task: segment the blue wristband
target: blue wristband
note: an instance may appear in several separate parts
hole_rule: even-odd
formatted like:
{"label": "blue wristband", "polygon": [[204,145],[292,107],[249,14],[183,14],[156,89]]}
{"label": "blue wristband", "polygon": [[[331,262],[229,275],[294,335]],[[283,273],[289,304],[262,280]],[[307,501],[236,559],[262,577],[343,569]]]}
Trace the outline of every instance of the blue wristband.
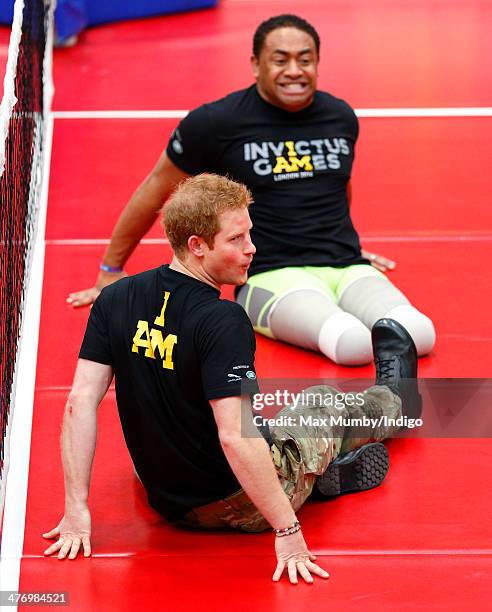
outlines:
{"label": "blue wristband", "polygon": [[100,263],[100,267],[99,265],[100,270],[110,273],[121,273],[124,269],[120,267],[115,267],[109,266],[103,263]]}

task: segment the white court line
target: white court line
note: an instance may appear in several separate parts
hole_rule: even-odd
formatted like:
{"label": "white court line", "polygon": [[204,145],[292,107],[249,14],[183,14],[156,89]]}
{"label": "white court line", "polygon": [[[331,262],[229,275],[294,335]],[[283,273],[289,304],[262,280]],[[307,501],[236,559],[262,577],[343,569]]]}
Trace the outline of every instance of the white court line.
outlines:
{"label": "white court line", "polygon": [[396,117],[402,118],[407,117],[492,117],[492,107],[430,107],[428,108],[377,108],[355,109],[357,116],[362,117],[375,118],[379,117],[383,118]]}
{"label": "white court line", "polygon": [[[492,554],[492,549],[462,549],[402,549],[388,550],[370,549],[356,550],[338,549],[328,550],[316,551],[317,556],[335,557],[370,556],[383,556],[387,557],[396,556],[483,556],[490,557]],[[132,551],[116,553],[112,552],[106,552],[92,553],[91,558],[138,558],[142,556],[141,553]],[[224,558],[231,557],[236,557],[237,553],[233,548],[228,550],[206,554],[200,553],[195,556],[205,559],[209,558],[214,559],[218,557]],[[151,556],[161,558],[189,558],[191,555],[187,552],[166,552],[154,551]],[[250,552],[242,552],[243,556],[256,558],[267,555],[272,556],[269,552],[264,555]],[[25,555],[24,558],[33,559],[40,559],[45,557],[41,555]]]}
{"label": "white court line", "polygon": [[[107,245],[111,242],[109,238],[93,239],[52,239],[46,240],[45,244],[48,246],[76,246],[97,245],[95,246],[103,245]],[[140,241],[140,244],[149,245],[169,244],[168,240],[163,238],[149,239],[150,238],[145,238]]]}
{"label": "white court line", "polygon": [[129,110],[125,111],[52,111],[52,114],[55,119],[166,119],[183,118],[190,112],[186,110],[157,110],[153,111],[145,110]]}
{"label": "white court line", "polygon": [[[67,393],[72,389],[71,385],[67,386],[65,385],[61,385],[49,386],[51,385],[41,386],[39,385],[35,388],[39,391],[41,390],[44,392],[60,392]],[[108,388],[108,393],[115,391],[114,381]]]}
{"label": "white court line", "polygon": [[40,206],[31,267],[25,303],[26,309],[23,316],[17,375],[17,379],[22,384],[17,384],[14,403],[11,413],[10,464],[7,480],[0,557],[0,591],[17,591],[19,586],[20,568],[24,539],[28,479],[34,393],[44,266],[45,244],[44,243],[53,128],[53,119],[48,115],[43,156],[44,170],[40,198]]}
{"label": "white court line", "polygon": [[362,242],[385,242],[390,243],[394,242],[411,243],[454,242],[487,242],[492,240],[492,235],[429,235],[379,236],[367,236],[361,235],[360,238]]}
{"label": "white court line", "polygon": [[[413,242],[429,243],[434,242],[485,242],[492,241],[492,235],[472,235],[408,235],[400,236],[396,235],[392,236],[360,236],[361,241],[366,242],[402,242],[406,243]],[[49,239],[45,241],[46,246],[104,246],[110,243],[110,238],[92,239],[76,239]],[[147,238],[140,241],[141,245],[165,245],[169,244],[169,240],[162,238]]]}
{"label": "white court line", "polygon": [[[357,116],[366,118],[417,117],[492,117],[492,107],[417,107],[415,108],[367,108],[355,109]],[[108,110],[94,111],[52,111],[52,116],[56,119],[179,119],[185,117],[189,111],[185,110],[124,110],[120,111]]]}

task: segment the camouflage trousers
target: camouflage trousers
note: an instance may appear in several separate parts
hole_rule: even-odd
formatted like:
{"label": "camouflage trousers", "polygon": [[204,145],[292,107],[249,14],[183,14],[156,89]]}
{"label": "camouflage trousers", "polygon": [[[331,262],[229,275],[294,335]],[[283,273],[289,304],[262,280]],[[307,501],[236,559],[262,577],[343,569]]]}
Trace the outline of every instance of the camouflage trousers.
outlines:
{"label": "camouflage trousers", "polygon": [[[269,428],[272,439],[271,454],[282,487],[296,512],[312,492],[316,478],[324,473],[332,461],[340,454],[344,454],[367,443],[380,441],[393,435],[400,427],[386,423],[401,417],[401,399],[384,386],[373,386],[358,395],[360,404],[354,405],[347,401],[327,402],[326,398],[340,397],[340,392],[329,386],[314,386],[302,391],[300,403],[283,408],[275,417],[276,425]],[[214,529],[221,528],[231,528],[251,532],[258,532],[269,528],[269,524],[256,508],[244,491],[241,489],[228,497],[194,509],[185,516],[181,523],[188,526]],[[369,420],[379,421],[378,425],[363,423]],[[344,398],[356,395],[347,393]]]}

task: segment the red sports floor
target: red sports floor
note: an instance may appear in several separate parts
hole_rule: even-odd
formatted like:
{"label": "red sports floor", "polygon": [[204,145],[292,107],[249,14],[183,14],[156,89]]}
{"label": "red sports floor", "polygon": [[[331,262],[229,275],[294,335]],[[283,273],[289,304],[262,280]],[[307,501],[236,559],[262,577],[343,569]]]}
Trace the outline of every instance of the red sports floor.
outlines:
{"label": "red sports floor", "polygon": [[[291,586],[285,578],[277,585],[269,581],[275,565],[271,535],[192,533],[169,527],[146,506],[142,488],[134,476],[119,427],[112,391],[100,408],[100,430],[91,497],[94,557],[63,562],[42,556],[46,544],[40,534],[56,525],[63,510],[63,485],[58,446],[60,421],[89,310],[73,310],[64,303],[67,292],[91,285],[107,239],[120,210],[162,150],[177,119],[74,119],[55,117],[46,236],[46,253],[24,546],[20,582],[21,591],[69,591],[72,610],[309,610],[339,607],[345,610],[472,610],[485,608],[492,599],[492,508],[489,480],[492,451],[491,439],[403,439],[388,442],[392,466],[384,484],[375,490],[323,503],[310,502],[299,512],[308,545],[331,575],[330,580]],[[492,107],[492,77],[487,61],[492,55],[492,5],[476,0],[394,2],[387,0],[314,1],[222,0],[218,9],[106,26],[86,31],[75,48],[55,51],[55,111],[187,109],[251,83],[248,61],[252,31],[263,18],[282,12],[296,12],[315,23],[321,35],[320,87],[348,100],[357,109],[415,107]],[[438,340],[433,353],[419,362],[422,377],[492,377],[492,286],[489,268],[492,240],[491,188],[490,184],[492,117],[363,117],[353,180],[353,216],[366,248],[387,255],[399,263],[390,278],[435,322]],[[351,369],[335,366],[321,356],[258,337],[257,368],[261,377],[372,377],[373,366]],[[167,245],[141,244],[127,266],[130,273],[157,265],[169,256]],[[148,237],[162,237],[157,225]]]}

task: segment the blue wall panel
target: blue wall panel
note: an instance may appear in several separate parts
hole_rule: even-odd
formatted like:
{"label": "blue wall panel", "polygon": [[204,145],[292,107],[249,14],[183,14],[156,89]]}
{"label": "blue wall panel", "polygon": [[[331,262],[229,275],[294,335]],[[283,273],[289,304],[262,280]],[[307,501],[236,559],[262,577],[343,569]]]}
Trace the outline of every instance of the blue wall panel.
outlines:
{"label": "blue wall panel", "polygon": [[[115,21],[193,10],[215,6],[219,0],[104,0],[58,0],[55,15],[55,21],[58,39],[63,40],[81,31],[85,27]],[[13,16],[14,0],[0,0],[0,23],[11,24]]]}

